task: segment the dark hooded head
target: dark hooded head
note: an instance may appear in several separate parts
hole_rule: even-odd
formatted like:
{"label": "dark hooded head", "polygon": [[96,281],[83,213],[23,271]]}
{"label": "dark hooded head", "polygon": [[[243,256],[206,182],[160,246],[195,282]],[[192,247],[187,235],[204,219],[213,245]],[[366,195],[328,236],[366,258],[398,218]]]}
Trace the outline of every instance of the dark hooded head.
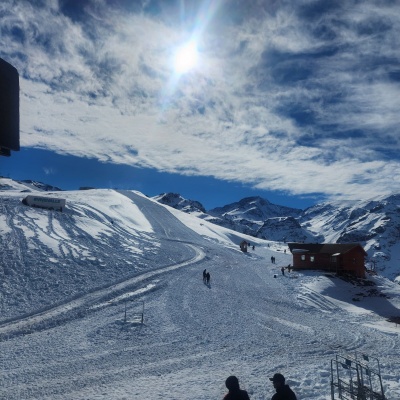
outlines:
{"label": "dark hooded head", "polygon": [[239,384],[238,378],[235,376],[229,376],[226,380],[225,384],[229,391],[236,391],[240,389]]}

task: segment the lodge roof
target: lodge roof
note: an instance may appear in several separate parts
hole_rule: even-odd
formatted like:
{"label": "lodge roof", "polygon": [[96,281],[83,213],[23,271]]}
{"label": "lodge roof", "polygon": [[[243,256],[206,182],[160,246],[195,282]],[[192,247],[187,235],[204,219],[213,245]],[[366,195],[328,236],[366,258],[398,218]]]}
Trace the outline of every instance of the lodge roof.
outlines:
{"label": "lodge roof", "polygon": [[300,253],[304,252],[316,254],[328,254],[332,255],[337,253],[342,254],[346,253],[351,250],[357,247],[360,247],[362,251],[366,254],[366,253],[362,246],[358,243],[337,244],[323,243],[317,244],[319,243],[288,243],[289,248],[291,252]]}

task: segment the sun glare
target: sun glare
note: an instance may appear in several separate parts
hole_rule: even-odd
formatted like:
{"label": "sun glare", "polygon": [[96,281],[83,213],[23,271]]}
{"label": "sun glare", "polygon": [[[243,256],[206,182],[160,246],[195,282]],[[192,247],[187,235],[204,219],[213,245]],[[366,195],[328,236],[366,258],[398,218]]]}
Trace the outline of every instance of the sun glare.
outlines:
{"label": "sun glare", "polygon": [[177,50],[175,57],[175,71],[180,74],[186,73],[195,67],[197,63],[198,57],[198,53],[196,43],[192,41],[184,45]]}

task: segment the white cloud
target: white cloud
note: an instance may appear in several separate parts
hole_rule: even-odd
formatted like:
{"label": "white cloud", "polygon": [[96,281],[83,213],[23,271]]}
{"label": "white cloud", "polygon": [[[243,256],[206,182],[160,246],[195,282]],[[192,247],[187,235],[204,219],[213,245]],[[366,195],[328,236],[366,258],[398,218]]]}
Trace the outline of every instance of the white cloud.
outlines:
{"label": "white cloud", "polygon": [[[374,7],[373,2],[323,11],[315,8],[320,3],[300,2],[301,9],[274,5],[261,11],[254,5],[242,16],[236,15],[231,19],[220,10],[214,10],[201,26],[197,23],[192,32],[172,23],[178,17],[166,18],[166,10],[157,14],[127,10],[107,9],[103,1],[76,20],[62,14],[54,1],[51,7],[34,7],[23,1],[13,8],[6,1],[0,5],[3,17],[1,55],[18,68],[21,76],[21,144],[26,147],[43,147],[62,153],[91,157],[110,162],[152,167],[164,171],[215,176],[222,179],[252,183],[258,188],[283,190],[295,194],[321,193],[335,197],[358,198],[378,192],[400,191],[399,158],[393,150],[399,147],[400,116],[397,105],[400,92],[400,72],[397,46],[400,6]],[[173,72],[173,57],[176,47],[194,35],[198,38],[199,64],[197,69],[179,77]]]}

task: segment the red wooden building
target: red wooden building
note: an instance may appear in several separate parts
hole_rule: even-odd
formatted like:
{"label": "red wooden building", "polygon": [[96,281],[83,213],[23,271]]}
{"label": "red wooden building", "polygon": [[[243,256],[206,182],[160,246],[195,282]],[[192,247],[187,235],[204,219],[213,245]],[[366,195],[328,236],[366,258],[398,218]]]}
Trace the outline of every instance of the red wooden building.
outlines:
{"label": "red wooden building", "polygon": [[341,244],[318,244],[296,243],[288,243],[289,248],[293,256],[293,269],[303,269],[320,270],[334,272],[341,274],[350,274],[361,278],[365,278],[365,265],[364,260],[367,254],[361,245],[357,243]]}

